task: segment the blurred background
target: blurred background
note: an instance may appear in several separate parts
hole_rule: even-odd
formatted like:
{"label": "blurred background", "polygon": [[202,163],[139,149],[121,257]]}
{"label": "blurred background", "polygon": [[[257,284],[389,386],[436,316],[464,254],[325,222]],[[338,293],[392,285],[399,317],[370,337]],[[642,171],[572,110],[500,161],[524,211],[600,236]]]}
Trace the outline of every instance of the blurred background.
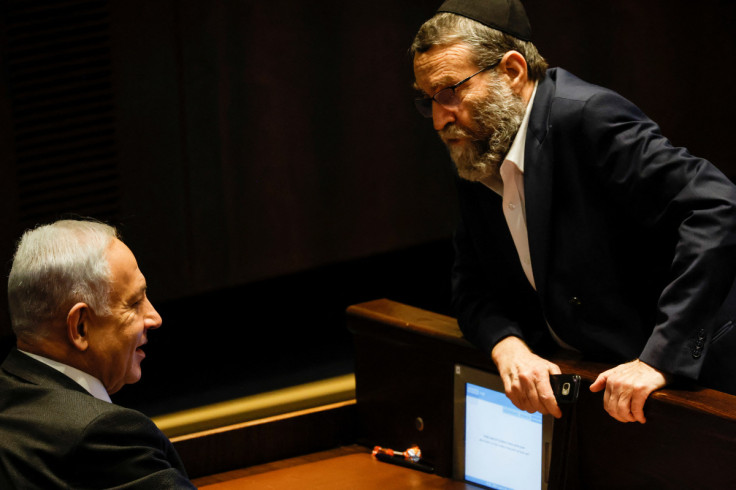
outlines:
{"label": "blurred background", "polygon": [[[428,122],[415,113],[408,47],[417,29],[442,2],[423,0],[376,0],[372,2],[256,0],[0,0],[0,257],[6,278],[14,246],[24,229],[62,217],[91,216],[118,226],[148,280],[150,297],[165,321],[161,329],[151,334],[141,382],[121,390],[114,401],[154,415],[352,372],[352,347],[343,312],[349,304],[385,297],[449,315],[449,271],[452,260],[451,236],[456,216],[452,163]],[[730,140],[736,132],[736,103],[730,89],[734,74],[736,3],[728,0],[598,0],[526,0],[535,43],[552,66],[562,66],[585,80],[610,87],[638,104],[674,143],[714,162],[730,178],[736,175]],[[13,344],[4,290],[0,300],[0,359]]]}

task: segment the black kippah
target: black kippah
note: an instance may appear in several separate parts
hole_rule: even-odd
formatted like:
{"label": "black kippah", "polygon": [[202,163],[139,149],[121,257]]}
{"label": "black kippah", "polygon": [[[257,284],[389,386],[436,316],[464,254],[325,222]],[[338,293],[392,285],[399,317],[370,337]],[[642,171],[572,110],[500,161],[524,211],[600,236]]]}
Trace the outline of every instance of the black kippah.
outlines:
{"label": "black kippah", "polygon": [[436,13],[447,12],[457,14],[471,19],[525,41],[529,41],[531,37],[531,27],[524,8],[519,0],[445,0]]}

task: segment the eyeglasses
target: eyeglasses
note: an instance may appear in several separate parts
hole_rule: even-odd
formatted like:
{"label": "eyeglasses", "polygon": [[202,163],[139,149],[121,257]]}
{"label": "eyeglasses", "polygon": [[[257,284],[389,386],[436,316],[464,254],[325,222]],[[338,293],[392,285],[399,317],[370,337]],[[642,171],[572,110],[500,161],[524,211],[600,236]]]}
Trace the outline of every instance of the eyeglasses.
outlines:
{"label": "eyeglasses", "polygon": [[432,102],[435,102],[445,107],[455,107],[460,104],[461,100],[456,93],[456,89],[477,75],[483,72],[491,69],[498,65],[501,60],[499,60],[484,68],[455,84],[451,86],[441,89],[432,96],[421,97],[415,98],[415,105],[420,114],[426,118],[432,118]]}

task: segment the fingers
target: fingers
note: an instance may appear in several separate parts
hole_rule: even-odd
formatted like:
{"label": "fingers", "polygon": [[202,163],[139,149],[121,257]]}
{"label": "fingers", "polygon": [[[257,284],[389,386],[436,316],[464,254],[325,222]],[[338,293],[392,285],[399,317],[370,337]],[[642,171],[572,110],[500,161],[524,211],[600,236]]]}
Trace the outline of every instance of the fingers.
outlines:
{"label": "fingers", "polygon": [[640,361],[636,360],[616,367],[600,374],[596,380],[590,388],[593,392],[601,391],[605,386],[605,391],[603,399],[604,409],[615,419],[622,422],[634,422],[645,423],[644,406],[649,395],[654,391],[666,385],[668,381],[667,376],[660,371]]}
{"label": "fingers", "polygon": [[557,403],[550,381],[550,374],[560,374],[561,372],[558,366],[554,364],[550,364],[547,371],[540,377],[535,385],[536,389],[538,404],[542,406],[542,408],[537,410],[544,414],[550,414],[559,419],[562,415],[561,411]]}
{"label": "fingers", "polygon": [[547,377],[545,383],[538,387],[539,400],[544,408],[539,411],[545,414],[550,414],[559,419],[562,415],[561,411],[558,405],[548,377]]}
{"label": "fingers", "polygon": [[615,419],[622,422],[630,422],[635,420],[629,407],[629,398],[622,391],[621,386],[614,386],[613,382],[609,383],[609,376],[614,375],[616,370],[612,369],[600,374],[589,388],[593,392],[598,392],[605,389],[604,396],[604,409]]}
{"label": "fingers", "polygon": [[636,391],[634,395],[631,400],[630,407],[630,411],[635,420],[636,421],[642,423],[642,424],[646,422],[646,419],[644,415],[644,408],[645,402],[652,390],[639,390],[641,391]]}
{"label": "fingers", "polygon": [[600,374],[589,388],[593,392],[598,392],[602,390],[606,387],[607,376],[606,374],[608,371]]}
{"label": "fingers", "polygon": [[631,411],[630,404],[631,400],[627,392],[621,390],[611,384],[607,384],[604,396],[604,409],[615,419],[621,422],[632,422],[637,421]]}
{"label": "fingers", "polygon": [[555,398],[549,379],[549,373],[558,374],[560,369],[555,365],[550,365],[549,367],[545,366],[545,371],[520,371],[509,377],[509,382],[505,387],[507,396],[517,408],[526,411],[530,413],[539,412],[543,414],[550,414],[558,418],[562,415]]}
{"label": "fingers", "polygon": [[505,389],[507,396],[518,409],[533,413],[533,396],[530,397],[530,388],[526,382],[522,381],[519,377],[515,377],[512,381],[509,387]]}
{"label": "fingers", "polygon": [[557,417],[561,417],[561,412],[556,402],[549,380],[549,374],[557,374],[561,372],[558,366],[534,354],[520,338],[509,336],[497,343],[492,350],[492,357],[498,368],[504,383],[504,388],[507,396],[517,408],[532,413],[539,411],[543,414],[551,414]]}

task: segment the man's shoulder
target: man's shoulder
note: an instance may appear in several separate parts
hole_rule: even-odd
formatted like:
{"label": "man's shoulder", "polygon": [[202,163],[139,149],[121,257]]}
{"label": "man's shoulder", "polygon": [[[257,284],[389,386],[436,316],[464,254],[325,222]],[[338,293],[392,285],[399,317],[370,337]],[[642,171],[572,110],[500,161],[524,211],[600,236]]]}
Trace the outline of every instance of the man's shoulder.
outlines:
{"label": "man's shoulder", "polygon": [[538,139],[542,139],[550,127],[556,127],[559,133],[574,135],[569,130],[580,125],[592,124],[596,127],[606,127],[606,122],[612,118],[623,117],[640,120],[646,117],[636,105],[613,90],[585,81],[561,68],[548,69],[547,75],[539,84],[530,121],[530,130]]}
{"label": "man's shoulder", "polygon": [[549,95],[557,99],[585,102],[596,95],[603,94],[613,94],[614,92],[606,88],[583,80],[565,69],[559,68],[552,68],[547,71],[547,75],[542,83],[543,87],[545,82],[549,85],[550,91]]}
{"label": "man's shoulder", "polygon": [[144,414],[96,398],[88,393],[53,383],[19,383],[9,382],[7,376],[0,376],[0,391],[4,393],[3,399],[0,403],[0,410],[6,415],[13,413],[25,419],[38,418],[38,423],[42,425],[47,423],[52,426],[58,426],[59,430],[66,431],[83,430],[84,427],[100,417],[120,416],[131,419],[142,417],[147,419]]}
{"label": "man's shoulder", "polygon": [[45,424],[67,433],[82,430],[89,424],[99,418],[118,417],[128,420],[151,420],[142,413],[95,398],[72,380],[52,368],[21,354],[16,352],[4,362],[0,371],[0,391],[4,396],[0,398],[0,418],[15,417],[27,420],[37,419],[39,427]]}
{"label": "man's shoulder", "polygon": [[187,480],[178,458],[169,442],[150,418],[143,413],[95,398],[89,394],[38,378],[32,382],[2,369],[0,375],[0,436],[3,443],[0,448],[0,486],[44,488],[77,487],[79,477],[93,483],[84,486],[101,487],[102,483],[135,481],[146,482],[146,488],[187,488]]}

